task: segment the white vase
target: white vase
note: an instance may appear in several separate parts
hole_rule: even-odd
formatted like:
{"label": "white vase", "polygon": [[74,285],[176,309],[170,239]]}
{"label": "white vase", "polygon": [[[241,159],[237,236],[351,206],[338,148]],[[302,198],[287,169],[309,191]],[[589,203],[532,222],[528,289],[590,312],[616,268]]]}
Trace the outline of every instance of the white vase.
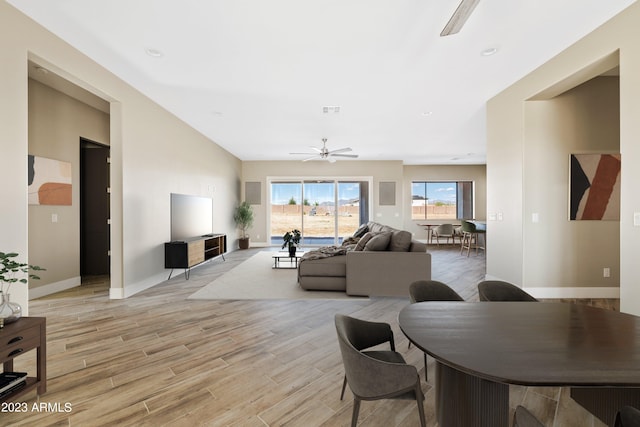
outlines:
{"label": "white vase", "polygon": [[0,324],[6,324],[11,323],[17,321],[21,317],[22,313],[22,309],[20,305],[14,302],[10,302],[10,294],[0,292]]}

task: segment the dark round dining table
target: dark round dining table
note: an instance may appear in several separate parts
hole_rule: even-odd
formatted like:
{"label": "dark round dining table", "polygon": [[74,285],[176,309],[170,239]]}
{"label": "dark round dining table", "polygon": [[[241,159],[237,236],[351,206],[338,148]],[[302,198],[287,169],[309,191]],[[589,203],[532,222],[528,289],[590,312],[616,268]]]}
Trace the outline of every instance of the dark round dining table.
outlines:
{"label": "dark round dining table", "polygon": [[479,426],[496,427],[509,425],[509,384],[528,386],[566,386],[571,388],[571,397],[608,425],[612,425],[618,409],[625,405],[640,406],[640,317],[605,309],[570,303],[524,302],[424,302],[408,305],[399,313],[400,328],[410,341],[436,360],[436,407],[438,422],[441,427],[462,426]]}

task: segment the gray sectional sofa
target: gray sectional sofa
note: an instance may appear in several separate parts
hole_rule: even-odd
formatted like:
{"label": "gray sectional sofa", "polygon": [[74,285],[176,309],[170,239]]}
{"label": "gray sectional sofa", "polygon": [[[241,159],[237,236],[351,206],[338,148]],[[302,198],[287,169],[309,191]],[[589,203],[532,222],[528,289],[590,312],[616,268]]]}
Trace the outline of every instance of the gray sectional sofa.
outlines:
{"label": "gray sectional sofa", "polygon": [[429,280],[431,276],[431,257],[427,250],[426,244],[411,239],[411,233],[374,222],[370,222],[361,227],[351,238],[345,240],[341,247],[322,248],[317,251],[309,251],[303,256],[298,268],[298,282],[303,289],[316,290],[345,291],[348,295],[361,296],[409,296],[408,290],[411,283],[417,280]]}

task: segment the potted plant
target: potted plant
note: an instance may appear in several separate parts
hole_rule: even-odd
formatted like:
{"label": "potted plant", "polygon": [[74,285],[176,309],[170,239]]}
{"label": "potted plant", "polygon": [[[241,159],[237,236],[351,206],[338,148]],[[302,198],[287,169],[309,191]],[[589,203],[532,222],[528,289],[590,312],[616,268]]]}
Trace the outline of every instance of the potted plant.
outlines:
{"label": "potted plant", "polygon": [[251,206],[248,202],[244,201],[236,207],[233,218],[237,226],[241,229],[242,235],[239,241],[239,245],[240,249],[249,249],[249,236],[246,231],[252,226],[254,219],[254,214]]}
{"label": "potted plant", "polygon": [[301,239],[301,232],[297,229],[293,229],[295,230],[287,231],[283,236],[283,244],[282,246],[283,250],[286,246],[288,249],[290,257],[294,257],[296,253],[296,249]]}
{"label": "potted plant", "polygon": [[37,275],[30,273],[30,270],[40,271],[45,270],[38,266],[17,262],[14,258],[18,257],[18,253],[8,253],[0,252],[0,329],[5,324],[13,322],[17,320],[21,317],[22,309],[19,304],[10,301],[10,289],[12,284],[17,282],[27,284],[28,278],[35,279],[40,279]]}

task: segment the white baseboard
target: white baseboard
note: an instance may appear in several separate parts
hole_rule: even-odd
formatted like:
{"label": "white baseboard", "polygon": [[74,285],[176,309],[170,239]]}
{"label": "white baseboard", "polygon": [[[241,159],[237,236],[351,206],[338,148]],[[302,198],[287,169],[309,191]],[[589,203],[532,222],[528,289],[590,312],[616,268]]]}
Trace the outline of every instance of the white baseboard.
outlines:
{"label": "white baseboard", "polygon": [[124,288],[110,288],[109,295],[109,299],[124,299],[150,288],[154,286],[167,280],[168,274],[169,273],[163,272],[147,278],[142,281],[135,283],[129,285]]}
{"label": "white baseboard", "polygon": [[535,297],[540,299],[577,298],[595,298],[620,299],[620,287],[529,287],[525,287],[524,290]]}
{"label": "white baseboard", "polygon": [[62,291],[76,287],[81,285],[81,276],[75,277],[29,289],[29,298],[30,300],[39,298],[56,293]]}
{"label": "white baseboard", "polygon": [[[620,290],[619,285],[615,287],[523,287],[523,290],[535,297],[541,299],[560,299],[583,298],[595,298],[620,299]],[[503,280],[503,279],[490,275],[486,275],[484,280]]]}

